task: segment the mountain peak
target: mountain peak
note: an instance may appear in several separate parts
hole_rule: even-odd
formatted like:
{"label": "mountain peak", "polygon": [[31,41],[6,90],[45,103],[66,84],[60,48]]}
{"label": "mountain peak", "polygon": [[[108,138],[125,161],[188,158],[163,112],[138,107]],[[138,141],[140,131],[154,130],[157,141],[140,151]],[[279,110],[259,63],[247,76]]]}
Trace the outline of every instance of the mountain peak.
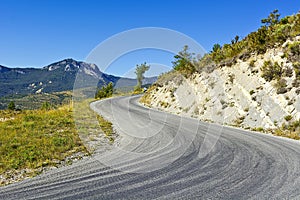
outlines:
{"label": "mountain peak", "polygon": [[[80,81],[80,87],[90,87],[90,83],[95,83],[100,87],[107,84],[111,82],[119,87],[132,87],[137,84],[135,79],[124,78],[106,74],[100,71],[97,65],[88,63],[81,61],[77,61],[71,58],[68,58],[48,65],[42,68],[8,68],[0,65],[0,85],[3,85],[5,87],[0,88],[0,97],[13,94],[23,94],[46,93],[57,92],[61,91],[72,90],[74,86],[75,81],[78,76],[82,78],[82,84]],[[151,83],[156,80],[152,80],[144,79]]]}
{"label": "mountain peak", "polygon": [[51,64],[44,67],[42,68],[47,70],[49,71],[53,71],[59,69],[66,71],[77,71],[79,69],[80,65],[83,62],[79,62],[71,58],[67,58],[69,59],[65,59]]}

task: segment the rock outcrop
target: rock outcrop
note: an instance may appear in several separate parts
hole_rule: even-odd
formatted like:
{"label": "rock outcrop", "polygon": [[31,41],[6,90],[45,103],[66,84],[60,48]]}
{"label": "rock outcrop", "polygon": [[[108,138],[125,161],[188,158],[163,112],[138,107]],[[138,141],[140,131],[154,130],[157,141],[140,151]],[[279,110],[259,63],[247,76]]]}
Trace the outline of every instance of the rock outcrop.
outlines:
{"label": "rock outcrop", "polygon": [[[237,59],[235,63],[231,66],[220,66],[212,71],[193,74],[191,77],[186,78],[174,72],[168,74],[158,80],[158,83],[151,87],[142,99],[141,102],[148,106],[164,110],[173,113],[198,118],[199,120],[212,122],[227,125],[232,125],[249,129],[274,129],[287,121],[300,119],[300,86],[296,83],[298,79],[293,63],[287,57],[285,50],[287,45],[300,40],[297,36],[294,41],[288,41],[279,47],[267,50],[267,52],[261,55],[253,54],[246,60]],[[279,64],[285,72],[279,80],[284,83],[280,85],[278,80],[274,80],[268,81],[262,77],[263,72],[262,68],[266,62]]]}

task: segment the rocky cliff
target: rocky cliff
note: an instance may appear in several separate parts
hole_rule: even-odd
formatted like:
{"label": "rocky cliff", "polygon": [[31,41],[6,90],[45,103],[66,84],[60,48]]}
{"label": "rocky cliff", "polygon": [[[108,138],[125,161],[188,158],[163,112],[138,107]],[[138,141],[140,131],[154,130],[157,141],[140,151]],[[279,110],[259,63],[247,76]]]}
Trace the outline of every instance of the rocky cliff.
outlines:
{"label": "rocky cliff", "polygon": [[[169,112],[185,116],[190,116],[205,121],[228,125],[232,125],[254,130],[273,130],[284,124],[300,119],[300,89],[299,62],[297,55],[291,55],[290,48],[294,45],[299,45],[300,37],[298,36],[277,47],[269,49],[263,54],[253,53],[245,59],[236,59],[234,63],[219,65],[215,70],[206,70],[194,73],[190,76],[186,77],[175,71],[162,75],[159,79],[157,83],[150,88],[141,100],[145,105],[163,110]],[[272,79],[267,76],[273,73],[272,67],[276,68],[277,65],[280,69],[280,77]]]}

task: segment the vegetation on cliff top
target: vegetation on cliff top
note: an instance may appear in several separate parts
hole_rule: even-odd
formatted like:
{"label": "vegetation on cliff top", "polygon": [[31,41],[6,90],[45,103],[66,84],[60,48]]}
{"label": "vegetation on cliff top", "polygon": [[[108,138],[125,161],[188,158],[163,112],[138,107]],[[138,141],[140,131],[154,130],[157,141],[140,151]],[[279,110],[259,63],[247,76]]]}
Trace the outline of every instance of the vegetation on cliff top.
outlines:
{"label": "vegetation on cliff top", "polygon": [[[300,12],[294,15],[281,18],[278,10],[274,10],[267,18],[261,20],[262,26],[256,31],[249,34],[244,38],[240,40],[240,36],[236,36],[231,41],[231,43],[225,44],[222,47],[219,43],[214,45],[211,52],[203,56],[200,60],[193,54],[188,52],[188,48],[186,45],[183,50],[176,55],[173,64],[173,69],[180,72],[184,75],[190,75],[196,72],[201,72],[205,66],[205,68],[222,66],[229,66],[234,65],[237,59],[247,60],[253,54],[264,54],[268,49],[275,48],[280,46],[289,39],[292,39],[300,35]],[[292,60],[295,55],[300,55],[300,47],[298,42],[293,44],[289,45],[286,51],[287,57]]]}

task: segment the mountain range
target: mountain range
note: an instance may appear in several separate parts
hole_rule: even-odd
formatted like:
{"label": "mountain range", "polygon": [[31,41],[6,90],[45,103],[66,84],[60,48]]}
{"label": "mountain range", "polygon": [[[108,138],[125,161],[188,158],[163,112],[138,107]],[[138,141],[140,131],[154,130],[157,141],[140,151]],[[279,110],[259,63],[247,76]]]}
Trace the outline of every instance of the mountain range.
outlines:
{"label": "mountain range", "polygon": [[[82,84],[82,87],[88,86],[90,82],[97,82],[99,87],[111,82],[118,88],[125,87],[132,87],[136,85],[136,79],[120,77],[112,75],[107,74],[100,71],[97,65],[74,60],[75,59],[64,59],[64,60],[57,62],[51,64],[41,68],[11,68],[0,65],[0,98],[8,95],[23,94],[33,94],[57,92],[71,90],[73,89],[74,83],[78,72],[84,75],[86,81],[85,84]],[[157,77],[153,77],[149,78],[145,78],[144,84],[150,84],[156,81]]]}

